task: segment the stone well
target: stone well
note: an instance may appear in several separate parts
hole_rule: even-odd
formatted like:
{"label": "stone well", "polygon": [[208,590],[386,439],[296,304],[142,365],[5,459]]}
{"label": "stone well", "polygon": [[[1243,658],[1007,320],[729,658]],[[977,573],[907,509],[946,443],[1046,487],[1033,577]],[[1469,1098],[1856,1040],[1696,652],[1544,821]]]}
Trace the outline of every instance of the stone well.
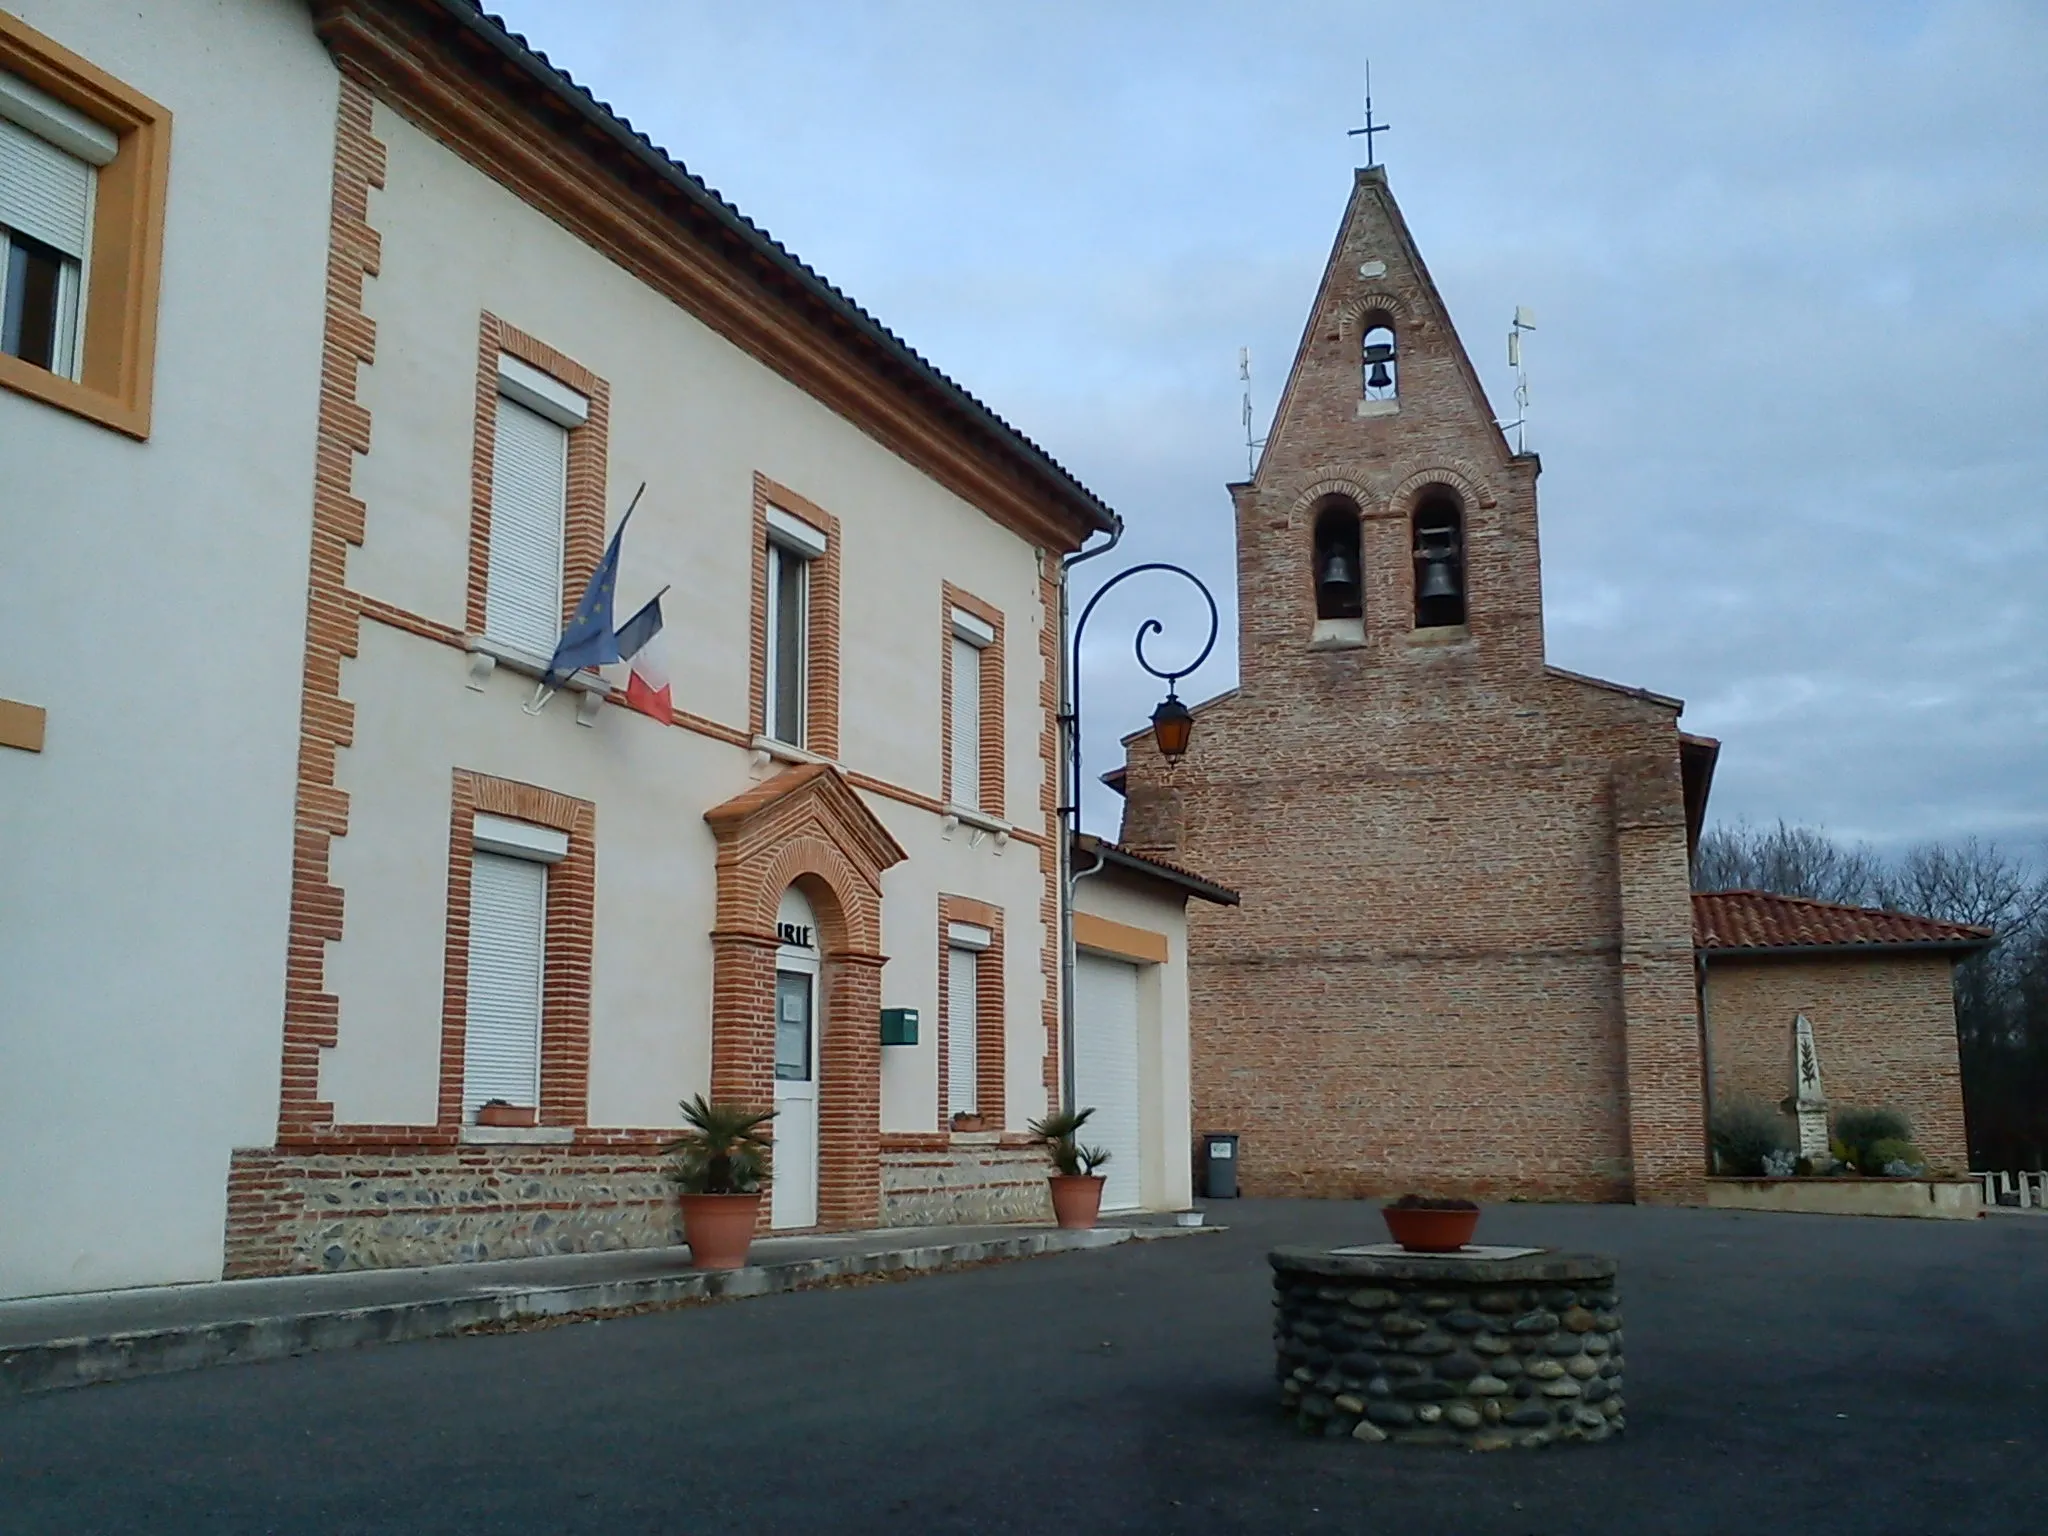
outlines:
{"label": "stone well", "polygon": [[1277,1248],[1270,1255],[1275,1284],[1275,1335],[1281,1404],[1306,1433],[1361,1441],[1443,1445],[1488,1450],[1610,1440],[1625,1429],[1621,1316],[1616,1283],[1618,1264],[1611,1256],[1522,1249],[1473,1249],[1447,1256],[1414,1255],[1376,1245],[1352,1249]]}

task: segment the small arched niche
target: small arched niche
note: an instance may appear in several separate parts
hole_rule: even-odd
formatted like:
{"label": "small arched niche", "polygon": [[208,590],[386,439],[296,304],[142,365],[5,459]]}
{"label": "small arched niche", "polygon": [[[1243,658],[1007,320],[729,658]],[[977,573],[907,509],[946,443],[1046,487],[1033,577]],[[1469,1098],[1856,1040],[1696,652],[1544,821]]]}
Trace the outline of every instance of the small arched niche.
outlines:
{"label": "small arched niche", "polygon": [[1384,311],[1372,311],[1361,318],[1361,397],[1368,402],[1394,402],[1398,397],[1399,376],[1398,345],[1392,316]]}
{"label": "small arched niche", "polygon": [[1414,625],[1417,630],[1445,630],[1467,624],[1467,589],[1465,551],[1464,508],[1461,499],[1449,487],[1433,486],[1421,493],[1411,518],[1414,580]]}
{"label": "small arched niche", "polygon": [[1363,642],[1362,518],[1357,504],[1346,496],[1328,496],[1315,507],[1312,523],[1311,574],[1315,598],[1316,622],[1313,641],[1325,644],[1355,644]]}

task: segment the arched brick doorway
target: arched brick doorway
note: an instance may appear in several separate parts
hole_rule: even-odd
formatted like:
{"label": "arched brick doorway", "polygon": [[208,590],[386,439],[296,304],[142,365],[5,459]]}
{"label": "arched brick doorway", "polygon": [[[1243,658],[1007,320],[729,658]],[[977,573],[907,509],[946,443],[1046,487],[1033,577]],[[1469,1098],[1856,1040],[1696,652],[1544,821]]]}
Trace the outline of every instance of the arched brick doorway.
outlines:
{"label": "arched brick doorway", "polygon": [[791,885],[802,891],[817,918],[820,962],[818,1218],[821,1228],[856,1228],[877,1223],[880,1203],[879,1136],[880,1111],[881,873],[906,855],[838,771],[819,764],[788,770],[705,813],[717,841],[717,916],[713,942],[712,1097],[766,1108],[774,1100],[774,1010],[778,906]]}

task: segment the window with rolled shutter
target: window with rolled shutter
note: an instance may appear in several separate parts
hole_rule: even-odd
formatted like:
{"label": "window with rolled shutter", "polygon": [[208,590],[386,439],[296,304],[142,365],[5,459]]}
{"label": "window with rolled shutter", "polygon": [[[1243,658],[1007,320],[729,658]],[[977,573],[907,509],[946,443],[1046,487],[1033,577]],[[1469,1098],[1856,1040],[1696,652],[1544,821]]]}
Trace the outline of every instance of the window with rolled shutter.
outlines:
{"label": "window with rolled shutter", "polygon": [[486,602],[486,633],[491,638],[545,658],[553,654],[561,631],[568,430],[502,394],[497,401]]}
{"label": "window with rolled shutter", "polygon": [[981,705],[981,649],[956,635],[952,640],[951,761],[952,781],[947,792],[952,803],[969,808],[980,808]]}
{"label": "window with rolled shutter", "polygon": [[538,1105],[546,899],[546,864],[478,850],[472,864],[463,1105],[466,1119],[485,1101],[496,1098],[518,1106]]}
{"label": "window with rolled shutter", "polygon": [[948,1114],[973,1113],[978,1111],[978,955],[972,948],[948,947],[947,960],[948,1108]]}
{"label": "window with rolled shutter", "polygon": [[83,265],[88,252],[95,178],[92,165],[0,116],[0,301],[0,350],[69,378],[74,375]]}

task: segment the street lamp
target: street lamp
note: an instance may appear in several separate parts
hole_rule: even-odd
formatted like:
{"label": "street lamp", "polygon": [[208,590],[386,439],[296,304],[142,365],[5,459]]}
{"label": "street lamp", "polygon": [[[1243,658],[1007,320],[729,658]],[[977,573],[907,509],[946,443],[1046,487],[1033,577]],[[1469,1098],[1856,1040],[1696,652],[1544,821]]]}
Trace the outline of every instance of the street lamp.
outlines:
{"label": "street lamp", "polygon": [[1152,571],[1174,574],[1192,583],[1206,601],[1209,625],[1207,639],[1192,661],[1177,670],[1155,667],[1146,654],[1146,641],[1166,627],[1156,618],[1147,618],[1135,632],[1134,652],[1140,668],[1168,684],[1167,695],[1151,715],[1153,742],[1169,764],[1177,763],[1190,747],[1194,724],[1193,714],[1177,695],[1177,681],[1200,667],[1212,651],[1221,629],[1216,599],[1204,583],[1185,568],[1166,562],[1146,562],[1127,568],[1103,583],[1092,595],[1074,626],[1067,661],[1067,711],[1057,718],[1067,734],[1066,787],[1060,813],[1064,823],[1061,854],[1062,1018],[1061,1061],[1064,1106],[1075,1109],[1074,1063],[1075,1045],[1074,1007],[1075,947],[1073,913],[1077,880],[1099,872],[1104,862],[1098,855],[1095,867],[1077,872],[1072,857],[1081,833],[1082,748],[1080,655],[1083,634],[1096,606],[1106,594],[1129,578]]}

